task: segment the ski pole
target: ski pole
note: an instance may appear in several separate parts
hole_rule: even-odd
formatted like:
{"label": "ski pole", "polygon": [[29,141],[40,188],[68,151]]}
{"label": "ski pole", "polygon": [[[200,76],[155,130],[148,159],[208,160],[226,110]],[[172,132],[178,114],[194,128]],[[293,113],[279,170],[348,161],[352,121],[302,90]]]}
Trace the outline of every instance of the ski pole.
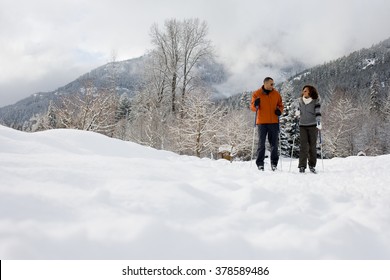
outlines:
{"label": "ski pole", "polygon": [[294,147],[295,141],[295,135],[293,138],[293,142],[292,147],[290,160],[289,173],[291,170],[292,160]]}
{"label": "ski pole", "polygon": [[255,139],[256,127],[256,123],[258,111],[258,107],[256,107],[256,110],[254,122],[253,138],[252,148],[251,155],[250,168],[252,165],[253,156],[254,148]]}
{"label": "ski pole", "polygon": [[293,142],[291,152],[290,161],[289,172],[291,171],[291,167],[293,154],[295,142],[296,137],[296,133],[298,120],[296,117],[294,128]]}
{"label": "ski pole", "polygon": [[322,143],[321,130],[318,130],[319,137],[320,149],[321,156],[322,168],[324,172],[324,165],[323,154]]}
{"label": "ski pole", "polygon": [[278,129],[279,145],[279,153],[280,163],[281,171],[283,171],[283,167],[282,162],[283,162],[281,156],[282,156],[281,141],[280,125],[280,117],[278,117]]}

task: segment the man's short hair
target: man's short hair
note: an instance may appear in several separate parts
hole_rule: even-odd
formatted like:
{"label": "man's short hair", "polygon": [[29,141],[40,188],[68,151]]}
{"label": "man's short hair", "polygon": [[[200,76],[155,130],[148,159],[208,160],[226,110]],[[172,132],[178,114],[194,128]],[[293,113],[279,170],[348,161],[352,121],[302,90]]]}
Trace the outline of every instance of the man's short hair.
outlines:
{"label": "man's short hair", "polygon": [[273,81],[274,80],[270,77],[266,77],[263,82],[264,83],[265,83],[271,80]]}

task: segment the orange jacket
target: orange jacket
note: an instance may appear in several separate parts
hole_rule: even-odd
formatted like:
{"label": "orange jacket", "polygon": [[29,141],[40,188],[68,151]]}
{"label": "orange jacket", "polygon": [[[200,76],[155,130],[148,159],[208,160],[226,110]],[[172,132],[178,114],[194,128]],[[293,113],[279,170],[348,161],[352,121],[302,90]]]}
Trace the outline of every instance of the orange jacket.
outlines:
{"label": "orange jacket", "polygon": [[268,94],[265,93],[261,87],[253,93],[250,107],[252,111],[256,111],[256,107],[254,105],[254,101],[258,98],[260,98],[260,104],[256,120],[256,124],[269,124],[278,123],[278,117],[275,113],[276,108],[279,108],[280,111],[283,112],[284,107],[280,93],[274,89]]}

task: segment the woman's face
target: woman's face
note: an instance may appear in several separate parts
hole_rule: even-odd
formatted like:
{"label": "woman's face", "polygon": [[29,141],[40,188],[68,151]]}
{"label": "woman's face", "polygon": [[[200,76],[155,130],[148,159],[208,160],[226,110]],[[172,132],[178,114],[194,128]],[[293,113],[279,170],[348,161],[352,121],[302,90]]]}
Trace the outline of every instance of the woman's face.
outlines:
{"label": "woman's face", "polygon": [[310,92],[308,88],[306,86],[303,90],[303,97],[308,98],[310,97]]}

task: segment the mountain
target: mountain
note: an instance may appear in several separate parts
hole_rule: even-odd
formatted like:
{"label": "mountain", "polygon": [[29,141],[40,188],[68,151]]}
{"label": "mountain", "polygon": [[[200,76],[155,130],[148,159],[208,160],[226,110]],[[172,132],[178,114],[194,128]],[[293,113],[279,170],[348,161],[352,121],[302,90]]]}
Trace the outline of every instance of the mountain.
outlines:
{"label": "mountain", "polygon": [[[144,67],[147,55],[141,57],[118,62],[114,62],[108,63],[89,72],[81,76],[77,79],[62,87],[50,92],[39,92],[17,102],[17,103],[0,108],[0,123],[7,126],[21,130],[29,130],[33,122],[35,117],[44,114],[47,110],[50,102],[58,100],[61,96],[78,93],[83,90],[87,83],[91,83],[96,90],[109,88],[114,78],[116,90],[119,95],[125,94],[131,97],[142,89],[144,82]],[[197,65],[197,72],[202,82],[207,86],[211,88],[225,81],[228,75],[223,65],[213,61],[203,61]],[[214,89],[216,96],[219,93]]]}
{"label": "mountain", "polygon": [[[368,48],[361,49],[341,58],[310,68],[290,77],[286,82],[290,83],[293,92],[293,96],[298,97],[304,85],[309,84],[316,86],[322,99],[326,101],[330,100],[333,94],[337,92],[342,92],[350,94],[364,102],[369,95],[374,76],[377,76],[380,85],[379,92],[380,96],[383,100],[390,91],[390,38]],[[223,102],[234,108],[247,107],[250,101],[252,92],[244,92],[228,98]],[[277,87],[283,95],[283,82],[277,85]]]}
{"label": "mountain", "polygon": [[361,98],[369,95],[374,76],[377,76],[380,85],[379,94],[383,97],[389,92],[390,86],[390,38],[369,48],[365,48],[357,51],[333,61],[308,69],[294,76],[289,79],[293,87],[296,94],[300,93],[302,87],[306,84],[312,84],[316,86],[322,98],[326,100],[330,99],[333,93],[338,92],[346,92],[358,98]]}

